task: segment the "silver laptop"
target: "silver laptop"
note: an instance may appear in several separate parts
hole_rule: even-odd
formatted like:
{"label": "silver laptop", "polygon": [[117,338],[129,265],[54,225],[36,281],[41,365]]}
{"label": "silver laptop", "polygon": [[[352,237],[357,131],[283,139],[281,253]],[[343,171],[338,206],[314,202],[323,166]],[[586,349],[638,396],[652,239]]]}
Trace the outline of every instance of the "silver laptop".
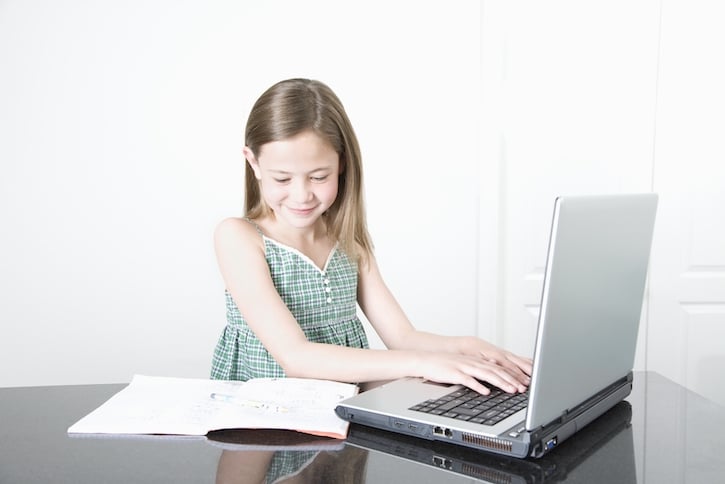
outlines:
{"label": "silver laptop", "polygon": [[492,397],[480,395],[460,385],[445,385],[416,378],[399,379],[342,401],[335,410],[340,417],[351,422],[433,440],[439,440],[515,457],[541,457],[625,398],[632,389],[632,372],[658,198],[655,193],[591,196],[566,196],[555,199],[535,348],[532,381],[527,394],[510,395],[492,387]]}

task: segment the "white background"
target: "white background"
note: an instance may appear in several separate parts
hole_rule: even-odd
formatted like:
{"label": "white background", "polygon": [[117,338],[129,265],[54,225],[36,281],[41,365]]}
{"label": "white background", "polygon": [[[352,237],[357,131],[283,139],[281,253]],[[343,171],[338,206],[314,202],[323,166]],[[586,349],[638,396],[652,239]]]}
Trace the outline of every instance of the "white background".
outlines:
{"label": "white background", "polygon": [[132,374],[207,377],[213,347],[224,324],[223,289],[212,250],[212,230],[221,218],[242,214],[243,128],[251,104],[270,84],[288,77],[312,77],[328,83],[344,102],[363,146],[369,224],[386,280],[418,328],[450,334],[479,334],[520,352],[531,351],[552,198],[563,193],[658,191],[662,199],[636,367],[655,370],[723,403],[723,385],[713,385],[725,369],[725,303],[725,229],[722,214],[724,103],[723,9],[718,2],[677,0],[513,2],[495,1],[254,1],[2,1],[0,8],[0,386],[130,381]]}
{"label": "white background", "polygon": [[0,3],[0,119],[2,174],[1,298],[0,386],[126,381],[135,373],[207,377],[214,345],[225,323],[223,288],[213,255],[212,230],[222,218],[242,214],[243,131],[249,109],[261,92],[279,79],[300,76],[321,79],[338,92],[356,129],[363,149],[370,227],[386,279],[419,327],[454,333],[476,332],[476,247],[479,90],[479,5],[475,2],[295,2],[186,2],[157,0],[125,2],[7,1]]}

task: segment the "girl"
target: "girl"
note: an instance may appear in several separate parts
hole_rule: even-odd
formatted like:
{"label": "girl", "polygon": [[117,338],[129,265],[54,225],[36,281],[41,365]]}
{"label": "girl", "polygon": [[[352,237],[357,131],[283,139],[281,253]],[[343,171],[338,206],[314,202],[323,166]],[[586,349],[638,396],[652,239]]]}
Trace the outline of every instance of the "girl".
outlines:
{"label": "girl", "polygon": [[[246,161],[245,217],[222,220],[215,233],[215,249],[226,290],[227,324],[216,347],[212,365],[212,378],[242,380],[258,377],[307,377],[359,383],[415,376],[438,382],[463,384],[485,395],[490,392],[480,381],[486,381],[509,392],[524,392],[530,380],[531,360],[512,354],[478,338],[442,336],[415,330],[384,282],[377,265],[365,220],[361,155],[355,134],[339,98],[325,85],[314,80],[292,79],[277,83],[262,94],[251,110],[246,128],[244,154]],[[355,312],[357,303],[388,349],[370,350],[363,327]]]}

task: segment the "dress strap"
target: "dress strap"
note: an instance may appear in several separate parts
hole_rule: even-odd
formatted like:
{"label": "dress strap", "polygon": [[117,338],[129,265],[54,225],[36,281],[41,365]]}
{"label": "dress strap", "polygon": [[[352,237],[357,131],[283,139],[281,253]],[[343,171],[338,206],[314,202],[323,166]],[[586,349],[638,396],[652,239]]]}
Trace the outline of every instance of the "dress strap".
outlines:
{"label": "dress strap", "polygon": [[265,235],[262,230],[257,223],[256,223],[248,217],[245,216],[244,219],[246,221],[252,225],[253,225],[256,230],[260,236],[264,237]]}

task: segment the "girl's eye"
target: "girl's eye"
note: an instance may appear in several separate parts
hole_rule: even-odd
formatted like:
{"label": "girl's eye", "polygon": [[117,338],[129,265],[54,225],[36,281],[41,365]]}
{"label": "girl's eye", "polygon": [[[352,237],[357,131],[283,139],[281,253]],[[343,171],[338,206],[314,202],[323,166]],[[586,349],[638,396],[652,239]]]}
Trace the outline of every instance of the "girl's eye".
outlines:
{"label": "girl's eye", "polygon": [[274,178],[274,181],[278,183],[285,183],[289,182],[289,178]]}
{"label": "girl's eye", "polygon": [[328,175],[323,175],[325,176],[312,177],[311,179],[316,182],[321,182],[325,181],[328,177]]}

